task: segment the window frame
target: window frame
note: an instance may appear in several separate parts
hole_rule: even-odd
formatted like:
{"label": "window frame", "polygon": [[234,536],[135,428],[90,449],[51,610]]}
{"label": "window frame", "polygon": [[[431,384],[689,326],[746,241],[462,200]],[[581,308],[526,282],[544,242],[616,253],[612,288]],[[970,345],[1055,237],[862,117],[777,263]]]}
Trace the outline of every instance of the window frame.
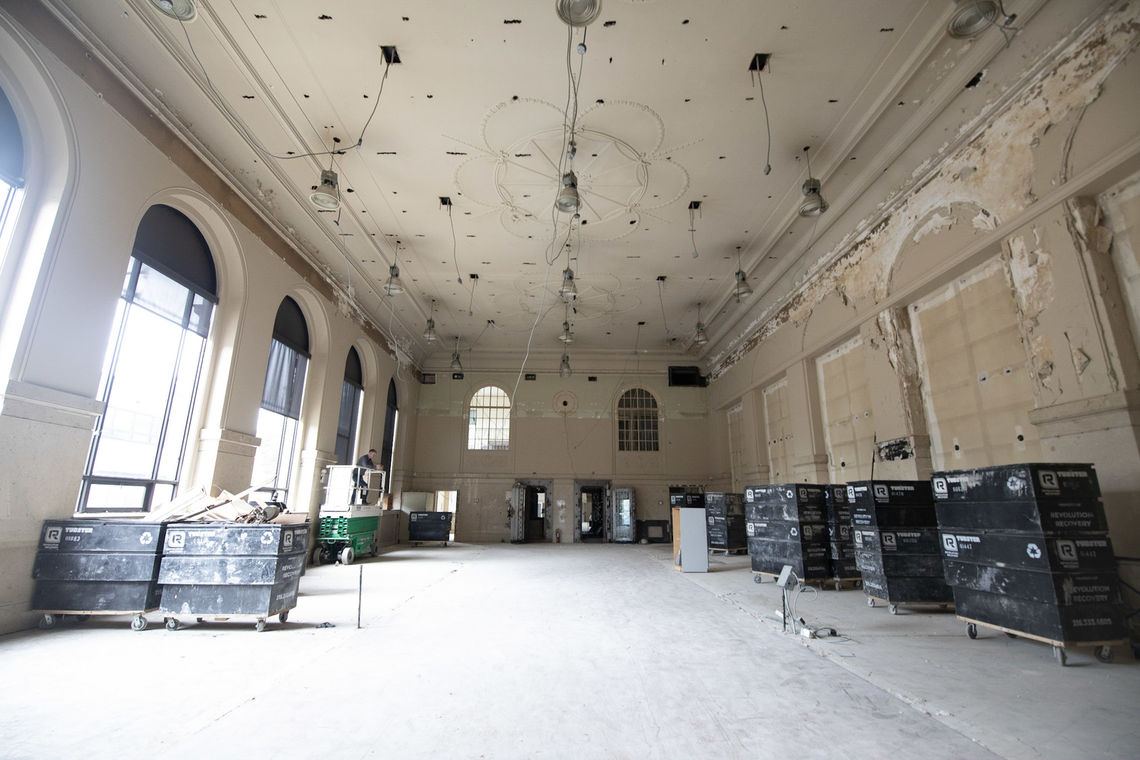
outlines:
{"label": "window frame", "polygon": [[[509,451],[510,447],[512,421],[511,417],[512,405],[509,394],[502,388],[493,384],[488,384],[477,389],[469,399],[467,407],[468,430],[467,439],[467,451]],[[493,391],[497,391],[505,403],[501,404],[477,404],[480,395]],[[506,433],[506,438],[501,445],[491,445],[491,434],[504,429]],[[479,445],[480,436],[485,441],[484,445]]]}
{"label": "window frame", "polygon": [[[652,453],[660,451],[660,405],[655,395],[647,389],[639,386],[635,386],[624,391],[618,399],[615,414],[617,443],[619,452],[638,453]],[[627,400],[638,401],[637,405],[627,404]]]}
{"label": "window frame", "polygon": [[[169,487],[173,497],[177,492],[186,458],[209,342],[209,332],[217,302],[216,296],[155,267],[143,257],[132,254],[120,296],[121,310],[117,316],[112,341],[109,347],[99,397],[105,409],[95,422],[75,509],[76,514],[105,514],[131,512],[149,512],[155,505],[154,500],[156,489]],[[139,309],[180,327],[178,343],[171,368],[169,382],[149,477],[136,477],[100,474],[94,471],[104,435],[130,318]],[[175,398],[178,391],[179,369],[183,363],[189,333],[201,338],[185,409],[185,415],[172,477],[160,477],[171,430]],[[180,319],[176,321],[170,313],[163,313],[137,300],[139,280],[143,267],[186,290],[185,301]],[[89,508],[92,487],[107,486],[143,487],[143,497],[139,506]],[[194,327],[195,305],[200,302],[208,305],[208,315]]]}

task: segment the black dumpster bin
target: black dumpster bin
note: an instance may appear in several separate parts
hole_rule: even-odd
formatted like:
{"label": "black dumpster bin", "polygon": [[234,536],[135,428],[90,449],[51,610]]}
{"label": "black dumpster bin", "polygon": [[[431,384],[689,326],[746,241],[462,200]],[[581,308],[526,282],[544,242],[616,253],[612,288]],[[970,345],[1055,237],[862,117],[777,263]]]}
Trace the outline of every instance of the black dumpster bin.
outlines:
{"label": "black dumpster bin", "polygon": [[448,512],[410,512],[409,517],[409,541],[413,543],[441,541],[445,547],[450,538],[452,513]]}
{"label": "black dumpster bin", "polygon": [[307,558],[309,523],[290,525],[229,523],[172,524],[167,530],[158,580],[162,587],[161,608],[169,631],[179,628],[178,615],[221,618],[253,616],[258,631],[263,630],[267,618],[275,614],[283,624],[297,601],[299,580]]}
{"label": "black dumpster bin", "polygon": [[53,628],[59,615],[80,616],[126,614],[135,615],[130,627],[135,630],[144,630],[148,625],[143,613],[157,609],[159,605],[158,575],[159,551],[163,542],[165,524],[129,521],[71,519],[44,521],[33,569],[35,584],[32,609],[44,615],[40,627]]}

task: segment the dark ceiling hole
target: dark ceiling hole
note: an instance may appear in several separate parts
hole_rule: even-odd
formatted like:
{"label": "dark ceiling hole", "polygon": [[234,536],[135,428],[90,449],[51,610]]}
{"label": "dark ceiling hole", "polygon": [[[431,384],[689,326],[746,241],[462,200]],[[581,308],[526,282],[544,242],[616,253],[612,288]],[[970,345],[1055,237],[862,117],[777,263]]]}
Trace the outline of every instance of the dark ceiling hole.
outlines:
{"label": "dark ceiling hole", "polygon": [[688,19],[684,19],[682,22],[683,25],[686,25],[690,23],[690,20]]}
{"label": "dark ceiling hole", "polygon": [[522,23],[521,19],[504,19],[504,24],[508,25],[512,25],[512,24],[516,25]]}
{"label": "dark ceiling hole", "polygon": [[519,96],[515,95],[512,96],[512,101],[517,101],[519,100]]}
{"label": "dark ceiling hole", "polygon": [[888,32],[893,32],[895,28],[891,27],[881,27],[879,31],[883,33]]}
{"label": "dark ceiling hole", "polygon": [[240,97],[247,100],[251,100],[255,99],[255,96],[251,95],[243,95]]}
{"label": "dark ceiling hole", "polygon": [[960,445],[956,443],[955,445],[954,443],[954,450],[956,451],[960,451]]}
{"label": "dark ceiling hole", "polygon": [[603,26],[607,28],[615,26],[617,22],[615,20],[612,20],[604,22]]}
{"label": "dark ceiling hole", "polygon": [[325,14],[320,14],[322,15],[318,16],[318,20],[332,20],[332,16]]}
{"label": "dark ceiling hole", "polygon": [[306,99],[310,98],[310,95],[308,94],[303,94],[303,97]]}
{"label": "dark ceiling hole", "polygon": [[965,88],[967,89],[971,89],[977,86],[983,78],[985,73],[984,71],[980,71],[966,83]]}
{"label": "dark ceiling hole", "polygon": [[289,155],[295,155],[295,152],[293,151],[287,151],[286,154]]}
{"label": "dark ceiling hole", "polygon": [[833,98],[828,100],[828,103],[832,103],[833,104],[838,102],[838,100]]}
{"label": "dark ceiling hole", "polygon": [[378,151],[377,150],[376,155],[397,155],[396,151]]}
{"label": "dark ceiling hole", "polygon": [[1017,439],[1019,442],[1023,442],[1024,440],[1024,436],[1023,434],[1019,434],[1017,435]]}
{"label": "dark ceiling hole", "polygon": [[265,19],[268,17],[264,14],[254,14],[254,18],[257,19]]}

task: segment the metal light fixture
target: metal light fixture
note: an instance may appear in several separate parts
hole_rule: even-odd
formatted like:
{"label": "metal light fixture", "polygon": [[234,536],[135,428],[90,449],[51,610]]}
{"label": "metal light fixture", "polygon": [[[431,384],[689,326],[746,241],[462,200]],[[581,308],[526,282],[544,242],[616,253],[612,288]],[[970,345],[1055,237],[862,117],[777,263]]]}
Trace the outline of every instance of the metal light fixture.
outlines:
{"label": "metal light fixture", "polygon": [[561,361],[559,369],[559,376],[562,378],[569,378],[572,374],[572,370],[570,365],[568,353],[564,353],[561,358]]}
{"label": "metal light fixture", "polygon": [[577,297],[577,290],[574,278],[574,274],[571,268],[567,267],[564,271],[562,284],[559,290],[559,295],[563,301],[568,302]]}
{"label": "metal light fixture", "polygon": [[812,177],[810,165],[809,146],[804,146],[805,157],[807,157],[808,179],[803,183],[802,190],[805,199],[799,210],[799,215],[804,217],[817,216],[827,211],[830,205],[821,197],[821,184],[819,180]]}
{"label": "metal light fixture", "polygon": [[577,213],[580,207],[580,200],[577,187],[577,177],[573,171],[569,171],[562,176],[562,186],[556,198],[555,206],[558,210],[565,213]]}
{"label": "metal light fixture", "polygon": [[562,327],[562,333],[557,337],[560,341],[567,345],[573,342],[574,338],[569,322],[569,315],[570,307],[568,302],[565,308],[566,313]]}
{"label": "metal light fixture", "polygon": [[436,341],[438,337],[435,330],[434,315],[434,311],[436,303],[436,299],[432,299],[431,308],[423,336],[424,340],[428,343],[432,343]]}
{"label": "metal light fixture", "polygon": [[463,372],[463,367],[460,360],[459,345],[459,336],[456,336],[456,346],[451,358],[450,367],[452,371],[459,372]]}
{"label": "metal light fixture", "polygon": [[739,268],[735,274],[735,284],[731,295],[736,297],[737,301],[752,294],[754,292],[747,282],[745,273]]}
{"label": "metal light fixture", "polygon": [[701,320],[701,304],[698,302],[698,318],[696,324],[694,341],[696,345],[704,345],[709,341],[705,327],[705,326]]}
{"label": "metal light fixture", "polygon": [[158,10],[165,15],[176,20],[183,22],[187,22],[193,20],[196,16],[196,10],[193,0],[150,0],[151,4]]}
{"label": "metal light fixture", "polygon": [[399,267],[395,264],[390,265],[390,275],[385,286],[385,293],[390,296],[402,294],[405,289],[400,277]]}
{"label": "metal light fixture", "polygon": [[337,172],[330,170],[322,170],[318,187],[311,193],[310,200],[314,205],[323,210],[336,210],[340,204]]}
{"label": "metal light fixture", "polygon": [[993,0],[954,0],[958,7],[948,23],[947,32],[950,37],[958,39],[964,39],[973,37],[987,29],[998,21],[999,9],[999,4]]}
{"label": "metal light fixture", "polygon": [[578,27],[584,27],[596,20],[601,10],[601,0],[555,0],[556,13],[568,25]]}

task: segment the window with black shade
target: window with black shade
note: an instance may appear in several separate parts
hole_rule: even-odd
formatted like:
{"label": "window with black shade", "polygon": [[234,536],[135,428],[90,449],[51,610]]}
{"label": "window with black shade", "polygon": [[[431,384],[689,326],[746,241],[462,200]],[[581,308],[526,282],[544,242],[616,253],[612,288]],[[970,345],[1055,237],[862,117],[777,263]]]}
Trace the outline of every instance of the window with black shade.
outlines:
{"label": "window with black shade", "polygon": [[144,511],[173,499],[180,479],[216,294],[214,262],[204,239],[191,221],[170,206],[152,206],[141,221],[113,324],[112,336],[105,357],[99,395],[106,407],[96,423],[77,507],[78,512]]}
{"label": "window with black shade", "polygon": [[355,446],[358,421],[363,389],[362,369],[358,353],[350,347],[346,361],[345,376],[342,384],[335,451],[337,463],[341,465],[354,464],[353,450]]}
{"label": "window with black shade", "polygon": [[658,407],[656,400],[650,392],[641,388],[632,388],[624,393],[619,400],[617,412],[618,451],[643,452],[655,452],[659,450]]}
{"label": "window with black shade", "polygon": [[386,406],[384,435],[382,443],[379,463],[388,474],[387,489],[391,489],[391,475],[398,420],[398,412],[397,393],[394,380],[390,380],[388,390]]}
{"label": "window with black shade", "polygon": [[290,478],[297,453],[298,428],[308,361],[310,357],[307,324],[298,304],[291,298],[285,297],[279,307],[275,321],[261,406],[258,416],[256,435],[262,440],[254,458],[252,484],[256,491],[272,495],[276,500],[287,501]]}

